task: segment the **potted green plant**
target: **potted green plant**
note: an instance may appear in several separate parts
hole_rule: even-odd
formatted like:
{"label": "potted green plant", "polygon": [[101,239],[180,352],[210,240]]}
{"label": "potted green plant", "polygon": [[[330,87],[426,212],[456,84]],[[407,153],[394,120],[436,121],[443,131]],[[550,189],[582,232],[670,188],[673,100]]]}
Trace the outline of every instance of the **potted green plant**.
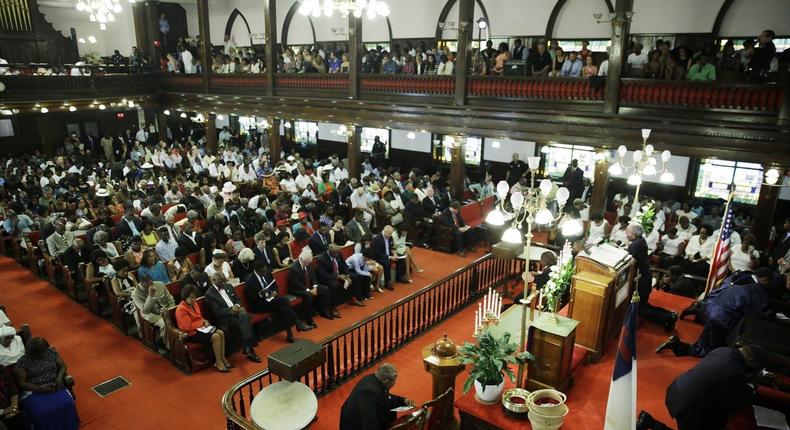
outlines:
{"label": "potted green plant", "polygon": [[492,403],[498,401],[504,387],[504,375],[508,376],[512,383],[515,379],[515,375],[508,365],[515,364],[522,364],[535,359],[534,355],[528,352],[518,352],[518,345],[514,342],[510,342],[511,334],[506,332],[499,338],[495,338],[487,329],[478,336],[476,344],[466,342],[459,350],[464,364],[471,365],[470,373],[464,385],[464,393],[468,392],[474,384],[477,400],[483,403]]}

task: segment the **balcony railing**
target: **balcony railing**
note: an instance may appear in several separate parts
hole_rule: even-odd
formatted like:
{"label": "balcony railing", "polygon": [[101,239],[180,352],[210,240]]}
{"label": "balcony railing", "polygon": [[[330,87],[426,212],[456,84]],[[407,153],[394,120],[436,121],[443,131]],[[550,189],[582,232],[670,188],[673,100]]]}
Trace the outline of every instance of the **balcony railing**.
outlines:
{"label": "balcony railing", "polygon": [[[307,385],[320,397],[371,366],[401,346],[470,304],[481,296],[487,287],[495,287],[518,277],[523,271],[524,260],[508,260],[496,259],[488,254],[442,279],[413,293],[358,323],[320,342],[325,350],[327,359],[326,363],[302,378],[301,382]],[[264,387],[279,381],[279,377],[270,374],[268,368],[250,376],[230,388],[223,397],[222,406],[226,416],[228,429],[260,429],[250,419],[250,407],[254,398]]]}
{"label": "balcony railing", "polygon": [[441,95],[452,96],[454,91],[455,83],[455,77],[451,76],[392,74],[383,75],[375,74],[367,74],[361,76],[360,87],[361,91],[371,93],[397,95]]}
{"label": "balcony railing", "polygon": [[342,74],[279,74],[275,76],[276,88],[280,89],[291,90],[329,92],[347,92],[349,80],[348,75]]}
{"label": "balcony railing", "polygon": [[[629,108],[700,110],[705,109],[736,113],[754,113],[763,116],[780,114],[785,97],[785,84],[769,83],[765,84],[623,79],[619,94],[619,104]],[[3,75],[0,80],[7,86],[2,98],[11,101],[42,101],[53,99],[123,95],[152,94],[158,89],[166,92],[203,93],[202,75],[144,73],[130,75],[118,74],[83,76],[65,76]],[[549,101],[565,109],[587,111],[599,105],[604,99],[604,88],[591,85],[591,80],[584,78],[555,78],[471,76],[467,79],[466,93],[470,104],[493,105],[505,101],[511,106],[543,106]],[[450,104],[455,91],[455,76],[397,75],[362,74],[359,79],[361,97],[371,99],[383,96],[400,100],[425,100],[425,95],[431,103]],[[349,92],[349,76],[345,74],[277,74],[274,81],[275,95],[335,99],[347,99]],[[209,93],[248,95],[265,95],[268,83],[265,74],[210,74],[208,85]]]}
{"label": "balcony railing", "polygon": [[735,109],[737,110],[777,112],[781,109],[784,89],[780,85],[772,84],[753,84],[683,81],[646,80],[638,79],[623,79],[619,96],[621,104],[643,106],[647,105],[675,108]]}
{"label": "balcony railing", "polygon": [[471,97],[544,100],[580,100],[599,101],[603,100],[603,88],[595,89],[591,87],[589,79],[573,78],[534,78],[504,77],[470,76],[467,83],[467,94]]}

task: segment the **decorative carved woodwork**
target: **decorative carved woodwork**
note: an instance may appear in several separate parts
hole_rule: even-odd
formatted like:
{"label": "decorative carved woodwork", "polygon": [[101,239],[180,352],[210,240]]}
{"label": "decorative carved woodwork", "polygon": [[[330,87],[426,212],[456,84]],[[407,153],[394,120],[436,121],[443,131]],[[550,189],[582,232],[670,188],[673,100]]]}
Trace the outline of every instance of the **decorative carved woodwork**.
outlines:
{"label": "decorative carved woodwork", "polygon": [[0,4],[0,51],[9,63],[47,63],[62,64],[75,62],[79,58],[74,29],[71,30],[71,38],[65,36],[54,28],[40,11],[37,0],[3,0]]}

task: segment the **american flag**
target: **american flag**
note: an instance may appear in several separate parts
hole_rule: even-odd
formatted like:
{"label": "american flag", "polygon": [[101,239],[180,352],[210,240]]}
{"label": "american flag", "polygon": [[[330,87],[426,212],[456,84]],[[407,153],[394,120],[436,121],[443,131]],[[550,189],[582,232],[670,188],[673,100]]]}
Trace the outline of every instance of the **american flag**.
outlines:
{"label": "american flag", "polygon": [[711,259],[710,269],[706,284],[705,295],[717,288],[728,274],[731,251],[730,242],[733,226],[733,213],[731,205],[733,194],[730,194],[726,207],[719,236]]}

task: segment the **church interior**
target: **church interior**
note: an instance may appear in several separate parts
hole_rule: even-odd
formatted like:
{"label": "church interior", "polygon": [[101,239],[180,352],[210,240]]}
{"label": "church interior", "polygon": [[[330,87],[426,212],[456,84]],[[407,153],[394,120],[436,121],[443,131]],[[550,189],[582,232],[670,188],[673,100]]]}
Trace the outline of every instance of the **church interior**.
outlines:
{"label": "church interior", "polygon": [[0,11],[0,430],[124,429],[507,430],[516,429],[697,430],[790,429],[790,3],[784,0],[3,0]]}

